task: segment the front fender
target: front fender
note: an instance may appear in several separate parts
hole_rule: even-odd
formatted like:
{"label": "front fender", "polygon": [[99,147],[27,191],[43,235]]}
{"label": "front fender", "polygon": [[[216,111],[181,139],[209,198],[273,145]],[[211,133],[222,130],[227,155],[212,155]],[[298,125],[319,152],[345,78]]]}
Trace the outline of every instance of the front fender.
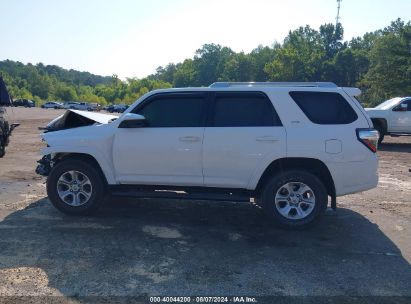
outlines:
{"label": "front fender", "polygon": [[110,160],[106,155],[100,151],[89,146],[78,146],[74,147],[66,146],[54,146],[45,148],[41,152],[42,155],[55,155],[61,153],[68,154],[72,153],[83,154],[89,155],[95,159],[99,165],[109,185],[110,184],[116,184],[116,180],[114,174],[113,175],[114,169]]}

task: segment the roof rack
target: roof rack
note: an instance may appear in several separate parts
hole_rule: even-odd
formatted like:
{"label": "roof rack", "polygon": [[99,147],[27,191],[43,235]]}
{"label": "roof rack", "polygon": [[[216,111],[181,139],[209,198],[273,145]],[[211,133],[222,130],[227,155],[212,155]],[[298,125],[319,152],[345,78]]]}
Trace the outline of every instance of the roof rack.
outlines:
{"label": "roof rack", "polygon": [[335,83],[331,82],[215,82],[208,87],[213,88],[223,88],[241,86],[246,86],[251,87],[255,86],[278,87],[320,87],[333,88],[338,86]]}

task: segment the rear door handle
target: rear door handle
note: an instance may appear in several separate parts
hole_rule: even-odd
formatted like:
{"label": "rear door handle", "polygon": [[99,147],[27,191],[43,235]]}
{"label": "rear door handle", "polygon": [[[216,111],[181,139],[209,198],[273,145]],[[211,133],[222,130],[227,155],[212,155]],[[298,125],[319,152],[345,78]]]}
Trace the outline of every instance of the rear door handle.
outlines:
{"label": "rear door handle", "polygon": [[185,137],[180,137],[179,140],[185,142],[196,142],[200,141],[200,137],[194,136],[183,136]]}
{"label": "rear door handle", "polygon": [[277,138],[270,136],[264,136],[256,138],[256,141],[263,142],[277,142],[278,140]]}

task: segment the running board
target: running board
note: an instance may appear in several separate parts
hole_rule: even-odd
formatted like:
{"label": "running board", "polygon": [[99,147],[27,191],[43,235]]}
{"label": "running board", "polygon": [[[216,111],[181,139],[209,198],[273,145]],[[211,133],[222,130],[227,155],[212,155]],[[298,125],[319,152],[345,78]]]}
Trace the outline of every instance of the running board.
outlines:
{"label": "running board", "polygon": [[109,188],[111,195],[120,197],[143,198],[153,198],[176,199],[198,200],[217,201],[249,202],[253,192],[242,189],[228,189],[210,188],[192,187],[188,188],[172,187],[160,187],[119,185],[117,186],[110,186]]}

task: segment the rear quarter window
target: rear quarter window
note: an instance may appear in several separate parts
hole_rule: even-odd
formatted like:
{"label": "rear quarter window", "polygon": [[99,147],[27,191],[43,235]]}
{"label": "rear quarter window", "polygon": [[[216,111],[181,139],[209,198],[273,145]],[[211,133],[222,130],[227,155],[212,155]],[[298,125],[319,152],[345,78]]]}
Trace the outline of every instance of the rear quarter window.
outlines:
{"label": "rear quarter window", "polygon": [[289,94],[311,122],[318,124],[348,124],[353,122],[359,118],[346,99],[341,94],[333,92],[323,92],[301,91],[291,91]]}

